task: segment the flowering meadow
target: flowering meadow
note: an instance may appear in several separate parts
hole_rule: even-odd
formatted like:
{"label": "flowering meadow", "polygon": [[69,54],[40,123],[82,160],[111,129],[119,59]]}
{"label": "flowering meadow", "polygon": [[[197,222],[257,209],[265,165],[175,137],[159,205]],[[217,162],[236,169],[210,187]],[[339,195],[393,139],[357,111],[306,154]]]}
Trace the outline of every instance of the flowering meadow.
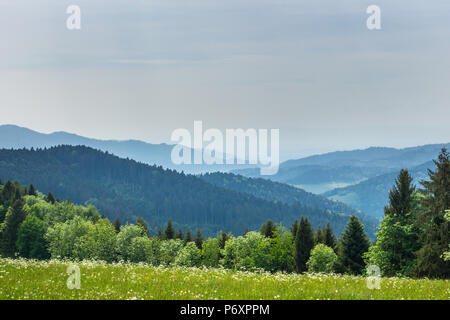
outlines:
{"label": "flowering meadow", "polygon": [[[243,299],[247,300],[268,299],[315,299],[431,299],[450,300],[450,280],[439,280],[396,278],[380,278],[380,289],[368,289],[366,277],[356,276],[307,274],[294,274],[232,271],[224,269],[172,267],[156,267],[145,264],[89,262],[73,262],[53,260],[43,261],[20,259],[0,259],[0,299],[130,299],[134,300],[147,299],[171,300],[175,299]],[[66,271],[71,264],[80,268],[80,288],[69,289],[68,282],[70,275]]]}

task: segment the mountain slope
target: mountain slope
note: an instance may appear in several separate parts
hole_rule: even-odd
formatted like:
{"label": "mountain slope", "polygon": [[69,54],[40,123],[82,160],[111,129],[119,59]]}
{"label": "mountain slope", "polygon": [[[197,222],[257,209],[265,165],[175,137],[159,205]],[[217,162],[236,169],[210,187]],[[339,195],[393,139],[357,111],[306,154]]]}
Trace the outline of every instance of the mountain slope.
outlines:
{"label": "mountain slope", "polygon": [[[290,205],[260,199],[252,195],[222,188],[211,184],[198,177],[179,173],[175,171],[148,165],[125,159],[87,147],[60,146],[42,150],[0,150],[0,176],[1,180],[16,179],[25,184],[33,183],[38,189],[44,192],[51,190],[60,199],[69,199],[77,203],[89,202],[95,205],[100,211],[111,219],[119,218],[123,221],[134,221],[138,216],[142,216],[153,230],[165,224],[168,218],[172,219],[177,227],[201,228],[208,235],[214,234],[223,228],[236,234],[242,233],[246,227],[256,229],[268,219],[288,225],[302,215],[308,216],[314,226],[331,223],[336,233],[341,233],[349,219],[346,215],[297,204]],[[368,226],[368,232],[372,237],[375,226]]]}
{"label": "mountain slope", "polygon": [[[377,176],[399,171],[402,168],[411,168],[431,160],[438,154],[442,147],[450,147],[449,143],[445,144],[436,144],[400,149],[374,147],[362,150],[344,151],[333,152],[321,155],[316,155],[300,159],[285,161],[280,166],[279,171],[276,175],[264,177],[275,181],[296,185],[308,191],[318,193],[322,193],[334,189],[338,186],[346,187],[349,185],[354,185]],[[236,170],[232,172],[250,177],[260,177],[257,169],[245,169],[243,170]]]}
{"label": "mountain slope", "polygon": [[[323,194],[323,196],[336,200],[341,201],[353,207],[363,211],[372,216],[380,219],[384,214],[384,206],[388,204],[389,194],[390,189],[392,188],[399,172],[395,171],[390,173],[381,175],[367,180],[358,184],[342,188],[337,188]],[[417,166],[409,170],[417,187],[421,187],[420,181],[428,178],[427,170],[430,169],[435,170],[435,165],[431,160],[419,166]]]}
{"label": "mountain slope", "polygon": [[220,173],[209,173],[199,176],[204,180],[210,183],[227,189],[250,194],[256,197],[271,201],[275,201],[290,204],[299,203],[306,206],[318,208],[330,212],[335,212],[342,213],[346,215],[357,215],[364,224],[373,226],[377,224],[377,220],[341,202],[328,199],[325,197],[311,193],[289,185],[271,181],[266,179],[256,178],[250,178],[238,175],[227,173]]}
{"label": "mountain slope", "polygon": [[171,162],[171,153],[174,145],[162,144],[152,144],[136,140],[127,140],[123,141],[111,140],[101,140],[88,138],[65,132],[56,132],[48,134],[41,133],[25,128],[13,125],[0,125],[0,148],[10,149],[33,148],[47,148],[62,145],[69,145],[74,146],[83,145],[111,153],[124,158],[130,158],[137,161],[152,165],[159,165],[165,168],[174,169],[178,171],[183,171],[187,173],[195,173],[219,171],[226,171],[249,167],[245,165],[194,165],[176,165]]}

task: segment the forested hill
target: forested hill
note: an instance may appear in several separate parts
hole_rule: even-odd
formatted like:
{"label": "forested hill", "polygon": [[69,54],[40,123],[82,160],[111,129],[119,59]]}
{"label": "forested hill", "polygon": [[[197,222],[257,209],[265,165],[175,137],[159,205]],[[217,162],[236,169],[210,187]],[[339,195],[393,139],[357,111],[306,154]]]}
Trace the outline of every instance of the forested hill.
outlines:
{"label": "forested hill", "polygon": [[332,200],[322,196],[314,194],[293,186],[260,178],[250,178],[243,176],[230,173],[223,173],[217,172],[215,173],[207,173],[200,176],[204,180],[215,185],[228,189],[251,194],[257,197],[271,201],[277,201],[289,204],[298,203],[311,207],[315,207],[326,210],[330,212],[337,212],[349,215],[356,214],[362,221],[367,220],[368,223],[374,223],[376,222],[367,215],[341,202]]}
{"label": "forested hill", "polygon": [[[141,215],[153,230],[165,224],[168,218],[172,219],[176,227],[191,228],[200,227],[205,234],[211,235],[223,229],[240,235],[246,228],[256,229],[268,219],[282,223],[287,226],[302,215],[307,216],[314,226],[324,226],[329,221],[338,235],[343,230],[348,220],[348,216],[298,204],[289,205],[261,199],[251,195],[215,186],[195,176],[187,175],[155,166],[151,166],[122,158],[84,146],[61,146],[48,149],[26,150],[0,150],[0,180],[17,180],[24,184],[32,183],[43,192],[50,190],[61,200],[69,199],[76,203],[84,203],[88,201],[96,206],[102,213],[112,220],[118,218],[123,222],[128,221],[133,222]],[[374,233],[375,225],[367,225],[367,231],[371,237]]]}

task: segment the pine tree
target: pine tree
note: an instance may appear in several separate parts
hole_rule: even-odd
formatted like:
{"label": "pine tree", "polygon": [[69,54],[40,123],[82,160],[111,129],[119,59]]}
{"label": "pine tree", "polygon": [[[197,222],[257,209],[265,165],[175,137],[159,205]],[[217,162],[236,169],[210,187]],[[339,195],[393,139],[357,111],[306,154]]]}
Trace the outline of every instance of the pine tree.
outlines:
{"label": "pine tree", "polygon": [[450,165],[449,154],[444,147],[439,155],[438,160],[434,160],[436,167],[436,171],[428,170],[429,181],[420,181],[424,188],[421,192],[423,196],[417,218],[419,227],[422,229],[419,241],[421,248],[417,253],[417,264],[416,271],[419,276],[423,276],[437,278],[446,278],[450,277],[450,261],[444,261],[443,254],[448,248],[450,241],[450,222],[445,219],[445,211],[450,209]]}
{"label": "pine tree", "polygon": [[168,240],[176,238],[175,237],[175,231],[173,227],[171,219],[168,220],[164,233],[166,239]]}
{"label": "pine tree", "polygon": [[296,219],[291,227],[291,233],[293,237],[293,239],[295,239],[297,230],[298,230],[298,220]]}
{"label": "pine tree", "polygon": [[243,233],[243,234],[241,235],[245,237],[248,232],[249,232],[249,228],[247,226]]}
{"label": "pine tree", "polygon": [[337,250],[337,239],[333,232],[333,231],[331,226],[329,222],[323,230],[322,229],[322,234],[323,244],[331,248],[336,252]]}
{"label": "pine tree", "polygon": [[342,234],[340,239],[338,255],[338,262],[342,271],[353,274],[361,274],[362,271],[365,265],[363,258],[364,253],[368,251],[370,243],[364,230],[364,227],[356,216],[352,215],[350,218],[345,230]]}
{"label": "pine tree", "polygon": [[37,196],[37,193],[33,184],[30,184],[28,190],[28,195],[33,196]]}
{"label": "pine tree", "polygon": [[157,238],[160,240],[164,240],[165,236],[161,228],[162,227],[158,227],[157,232]]}
{"label": "pine tree", "polygon": [[268,220],[267,222],[263,224],[260,230],[260,233],[264,236],[268,238],[274,238],[275,231],[278,229],[272,220]]}
{"label": "pine tree", "polygon": [[177,232],[175,238],[178,239],[183,240],[183,233],[181,227]]}
{"label": "pine tree", "polygon": [[225,247],[226,241],[228,241],[229,237],[229,235],[222,230],[218,238],[219,245],[220,249],[224,249]]}
{"label": "pine tree", "polygon": [[313,230],[309,221],[306,217],[301,217],[299,225],[296,233],[295,244],[295,259],[297,270],[297,272],[301,273],[307,271],[306,263],[310,257],[310,253],[314,246],[314,234]]}
{"label": "pine tree", "polygon": [[384,208],[385,214],[392,214],[394,213],[401,216],[405,216],[411,212],[412,196],[415,191],[415,187],[412,183],[413,179],[409,173],[407,169],[402,169],[399,174],[392,189],[390,190],[389,195],[389,205]]}
{"label": "pine tree", "polygon": [[190,229],[187,229],[186,232],[184,239],[184,242],[185,246],[188,242],[192,242],[193,240],[192,235]]}
{"label": "pine tree", "polygon": [[145,235],[149,236],[149,231],[148,226],[146,222],[142,217],[138,217],[138,219],[136,221],[136,225],[140,227],[144,230]]}
{"label": "pine tree", "polygon": [[202,246],[204,239],[202,234],[200,228],[198,228],[196,234],[196,236],[194,240],[197,247],[197,248],[201,249],[202,247]]}
{"label": "pine tree", "polygon": [[16,188],[14,184],[9,180],[5,183],[5,184],[2,191],[2,196],[3,202],[5,202],[9,205],[13,200],[13,198],[16,193]]}
{"label": "pine tree", "polygon": [[116,218],[113,224],[115,229],[116,233],[119,233],[121,228],[121,223],[119,219],[120,218]]}
{"label": "pine tree", "polygon": [[22,198],[18,198],[20,199],[15,200],[12,206],[9,208],[2,226],[1,230],[0,249],[1,254],[9,257],[13,257],[16,251],[16,243],[18,236],[18,230],[20,225],[24,220],[26,216],[26,212],[23,210],[24,202]]}
{"label": "pine tree", "polygon": [[314,235],[314,241],[315,245],[322,243],[324,243],[323,238],[322,231],[320,227],[320,225],[319,225]]}
{"label": "pine tree", "polygon": [[46,198],[46,201],[53,204],[57,201],[56,200],[51,192],[48,192],[48,194]]}

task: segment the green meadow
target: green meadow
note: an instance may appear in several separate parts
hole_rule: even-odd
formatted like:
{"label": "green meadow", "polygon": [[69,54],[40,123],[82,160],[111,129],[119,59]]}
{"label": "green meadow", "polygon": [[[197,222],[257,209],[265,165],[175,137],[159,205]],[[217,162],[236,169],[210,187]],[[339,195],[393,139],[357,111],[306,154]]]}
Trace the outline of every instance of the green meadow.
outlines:
{"label": "green meadow", "polygon": [[[128,299],[134,300],[147,299],[169,300],[184,299],[249,299],[253,300],[262,299],[274,300],[279,299],[310,300],[345,299],[435,299],[446,300],[450,299],[450,280],[409,279],[405,278],[380,278],[379,289],[368,289],[368,278],[357,276],[308,274],[292,274],[259,272],[244,272],[221,269],[162,267],[155,267],[144,264],[134,264],[122,263],[108,264],[100,262],[83,262],[77,263],[53,260],[43,261],[20,259],[0,259],[0,300],[17,299]],[[77,265],[80,271],[80,288],[69,289],[68,282],[73,273],[68,273],[69,265]]]}

